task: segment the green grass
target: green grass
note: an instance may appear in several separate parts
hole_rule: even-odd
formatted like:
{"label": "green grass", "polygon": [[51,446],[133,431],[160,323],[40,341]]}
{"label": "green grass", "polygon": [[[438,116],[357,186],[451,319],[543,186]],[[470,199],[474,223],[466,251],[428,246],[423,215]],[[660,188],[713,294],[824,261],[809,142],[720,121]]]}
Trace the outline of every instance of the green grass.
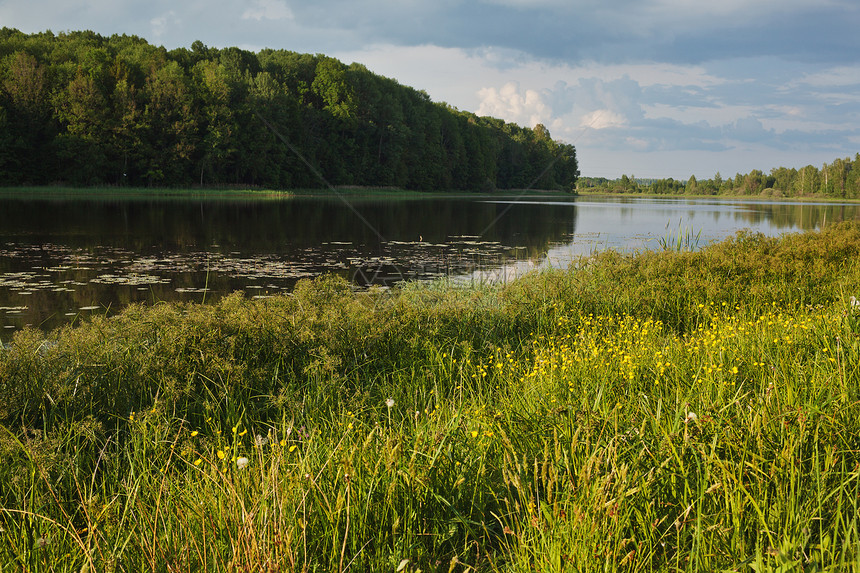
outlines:
{"label": "green grass", "polygon": [[365,198],[374,200],[390,198],[405,199],[449,198],[484,198],[488,196],[510,198],[529,196],[566,196],[564,192],[556,191],[528,189],[522,190],[497,190],[492,193],[428,191],[354,186],[341,186],[331,189],[324,188],[279,190],[271,189],[234,187],[194,188],[120,187],[116,186],[92,187],[39,186],[35,187],[0,187],[0,197],[7,198],[34,199],[66,199],[77,198],[100,199],[146,199],[150,198],[183,200],[188,199],[236,200],[263,199],[281,200],[302,197],[348,197],[352,200]]}
{"label": "green grass", "polygon": [[198,188],[194,189],[184,188],[113,187],[79,187],[42,186],[38,187],[0,187],[0,197],[18,199],[73,199],[77,198],[98,199],[146,199],[155,197],[161,199],[209,199],[218,200],[281,199],[289,198],[300,192],[279,190],[234,188]]}
{"label": "green grass", "polygon": [[629,256],[607,251],[572,270],[534,273],[507,285],[457,288],[440,284],[412,284],[398,290],[357,293],[334,276],[303,282],[289,295],[258,301],[231,296],[215,304],[135,306],[114,317],[48,333],[22,331],[0,357],[0,571],[347,571],[860,571],[858,504],[860,500],[860,312],[846,301],[860,290],[860,225],[845,223],[817,232],[772,239],[746,233],[695,252],[672,248]]}

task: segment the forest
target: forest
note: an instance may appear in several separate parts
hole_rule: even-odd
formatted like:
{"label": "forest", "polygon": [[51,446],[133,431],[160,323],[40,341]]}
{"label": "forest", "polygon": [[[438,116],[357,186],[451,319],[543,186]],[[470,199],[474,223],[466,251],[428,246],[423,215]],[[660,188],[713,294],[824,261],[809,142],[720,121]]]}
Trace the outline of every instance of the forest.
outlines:
{"label": "forest", "polygon": [[837,158],[829,164],[825,163],[820,169],[810,164],[799,169],[782,167],[771,169],[769,174],[756,170],[724,179],[718,171],[711,179],[699,180],[693,175],[686,182],[672,178],[660,179],[638,179],[633,176],[622,175],[619,179],[611,180],[607,178],[580,178],[576,187],[581,191],[608,193],[641,193],[645,194],[755,196],[778,198],[783,197],[816,197],[840,199],[860,199],[860,152],[853,158]]}
{"label": "forest", "polygon": [[276,189],[316,188],[324,185],[388,187],[422,190],[479,190],[534,188],[573,191],[579,174],[574,146],[554,141],[544,125],[527,128],[431,101],[428,94],[375,74],[356,62],[348,65],[330,57],[269,49],[254,53],[234,47],[215,49],[197,41],[189,48],[165,49],[136,36],[118,35],[107,37],[89,31],[27,34],[8,28],[0,29],[0,181],[7,186],[42,185],[163,187],[242,187]]}

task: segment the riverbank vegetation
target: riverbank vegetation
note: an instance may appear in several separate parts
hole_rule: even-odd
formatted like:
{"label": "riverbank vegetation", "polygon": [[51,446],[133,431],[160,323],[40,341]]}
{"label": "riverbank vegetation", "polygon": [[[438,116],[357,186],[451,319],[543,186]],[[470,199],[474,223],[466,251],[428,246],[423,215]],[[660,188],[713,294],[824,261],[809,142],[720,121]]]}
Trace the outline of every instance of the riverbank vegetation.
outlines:
{"label": "riverbank vegetation", "polygon": [[574,146],[554,141],[545,127],[524,128],[431,101],[427,94],[374,74],[358,63],[347,65],[329,57],[267,49],[254,53],[236,48],[215,49],[196,42],[188,49],[167,50],[133,36],[103,36],[90,32],[24,34],[11,28],[0,29],[0,179],[7,185],[35,185],[171,187],[250,187],[285,189],[351,185],[428,190],[482,190],[528,188],[572,190],[579,174]]}
{"label": "riverbank vegetation", "polygon": [[[86,200],[106,198],[113,199],[185,199],[221,201],[227,199],[275,199],[280,200],[305,197],[326,197],[339,196],[353,200],[364,198],[389,198],[399,200],[437,198],[466,198],[487,199],[484,192],[454,191],[419,191],[393,187],[351,186],[339,186],[331,188],[315,188],[280,190],[242,186],[222,186],[185,188],[155,187],[123,187],[109,186],[75,187],[55,185],[29,187],[0,186],[0,198],[19,199],[82,199]],[[507,190],[495,190],[492,198],[552,197],[567,196],[565,192],[537,189],[511,189]]]}
{"label": "riverbank vegetation", "polygon": [[606,252],[582,261],[576,270],[538,272],[504,285],[411,284],[399,289],[358,292],[333,276],[301,282],[292,294],[258,301],[233,295],[212,305],[133,306],[117,316],[51,332],[21,331],[0,355],[0,570],[21,571],[245,570],[250,571],[711,571],[860,570],[860,386],[860,312],[849,297],[860,292],[860,224],[842,223],[820,231],[774,238],[743,233],[695,252],[672,248],[632,255]]}
{"label": "riverbank vegetation", "polygon": [[577,190],[584,192],[607,193],[624,193],[670,195],[753,197],[776,198],[792,197],[830,199],[860,199],[860,152],[853,158],[837,158],[829,164],[825,163],[820,169],[810,164],[800,169],[782,167],[771,169],[769,175],[757,170],[724,179],[718,171],[711,179],[699,180],[693,175],[686,181],[671,179],[641,179],[625,175],[618,179],[583,177],[578,181]]}

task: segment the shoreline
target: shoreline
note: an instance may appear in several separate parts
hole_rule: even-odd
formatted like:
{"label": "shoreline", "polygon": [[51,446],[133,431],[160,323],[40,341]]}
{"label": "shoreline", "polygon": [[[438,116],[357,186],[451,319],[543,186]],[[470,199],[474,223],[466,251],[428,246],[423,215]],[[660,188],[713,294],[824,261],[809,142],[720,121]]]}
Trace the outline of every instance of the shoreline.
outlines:
{"label": "shoreline", "polygon": [[774,203],[787,202],[798,202],[843,203],[860,203],[860,199],[842,198],[835,198],[821,195],[815,196],[788,196],[774,197],[759,195],[720,195],[668,194],[636,193],[623,193],[593,192],[585,190],[578,190],[579,197],[599,197],[603,198],[618,197],[666,198],[683,199],[699,199],[703,200],[714,199],[739,200],[754,202],[770,202]]}
{"label": "shoreline", "polygon": [[231,200],[287,200],[297,198],[327,198],[332,197],[353,198],[420,199],[448,198],[453,199],[527,198],[542,197],[564,198],[574,200],[578,198],[657,198],[699,200],[727,200],[772,203],[790,203],[853,204],[860,203],[860,199],[836,198],[820,195],[770,197],[759,195],[708,195],[629,193],[613,193],[584,190],[574,192],[540,189],[513,189],[488,192],[466,191],[434,191],[412,190],[390,187],[354,186],[336,186],[333,191],[326,189],[290,189],[280,190],[245,188],[141,188],[36,186],[32,187],[0,187],[0,199],[45,199],[68,200],[78,199],[135,200],[158,199]]}
{"label": "shoreline", "polygon": [[463,191],[425,191],[383,187],[341,186],[331,189],[299,189],[277,190],[246,188],[170,188],[71,187],[38,186],[34,187],[0,187],[0,199],[88,199],[92,198],[119,199],[147,199],[151,198],[186,199],[268,199],[279,200],[309,197],[377,197],[397,199],[436,198],[478,198],[524,196],[563,196],[575,197],[577,194],[554,190],[524,189],[498,190],[491,192]]}

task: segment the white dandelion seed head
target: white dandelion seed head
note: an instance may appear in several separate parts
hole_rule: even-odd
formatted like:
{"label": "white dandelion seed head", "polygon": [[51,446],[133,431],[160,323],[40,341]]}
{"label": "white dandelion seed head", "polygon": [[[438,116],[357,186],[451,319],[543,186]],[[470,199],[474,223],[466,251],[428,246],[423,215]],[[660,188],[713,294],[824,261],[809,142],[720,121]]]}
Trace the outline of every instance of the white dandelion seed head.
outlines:
{"label": "white dandelion seed head", "polygon": [[238,469],[242,469],[246,467],[249,463],[250,460],[246,457],[240,457],[236,459],[236,464],[238,468]]}
{"label": "white dandelion seed head", "polygon": [[689,421],[696,421],[698,417],[697,416],[695,412],[689,412],[686,417],[686,420]]}
{"label": "white dandelion seed head", "polygon": [[390,408],[394,407],[395,403],[396,402],[392,399],[394,398],[388,398],[385,402],[386,406],[390,409]]}

